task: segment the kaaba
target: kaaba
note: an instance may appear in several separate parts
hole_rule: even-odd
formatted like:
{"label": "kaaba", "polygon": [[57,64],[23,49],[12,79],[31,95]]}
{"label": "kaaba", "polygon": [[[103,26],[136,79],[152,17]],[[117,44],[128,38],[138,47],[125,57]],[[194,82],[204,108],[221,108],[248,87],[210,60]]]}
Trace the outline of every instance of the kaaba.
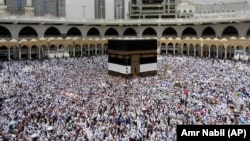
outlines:
{"label": "kaaba", "polygon": [[109,75],[126,77],[133,76],[142,76],[140,77],[148,76],[152,76],[157,74],[157,40],[155,39],[109,39],[108,42],[108,73]]}

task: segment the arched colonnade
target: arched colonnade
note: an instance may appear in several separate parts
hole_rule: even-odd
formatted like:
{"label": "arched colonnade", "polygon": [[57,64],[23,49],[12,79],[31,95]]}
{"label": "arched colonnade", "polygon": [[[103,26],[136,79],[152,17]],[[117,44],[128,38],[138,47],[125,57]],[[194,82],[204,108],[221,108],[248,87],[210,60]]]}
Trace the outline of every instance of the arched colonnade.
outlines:
{"label": "arched colonnade", "polygon": [[[58,38],[41,38],[38,40],[34,39],[30,40],[23,39],[19,41],[13,39],[9,41],[5,40],[4,39],[0,40],[0,57],[8,60],[15,59],[21,60],[24,59],[37,59],[50,58],[73,57],[77,57],[93,55],[107,54],[108,42],[108,38],[70,38],[68,37],[64,39],[60,37]],[[186,55],[191,56],[206,57],[226,59],[231,59],[234,57],[236,50],[242,50],[245,57],[250,56],[250,39],[246,39],[245,37],[237,38],[233,37],[229,38],[224,38],[220,39],[216,38],[212,39],[208,38],[191,38],[187,37],[183,39],[178,37],[174,39],[175,38],[162,38],[158,39],[159,46],[157,52],[161,54]]]}
{"label": "arched colonnade", "polygon": [[87,39],[75,38],[54,38],[50,37],[52,38],[40,38],[39,40],[33,39],[29,40],[23,39],[19,41],[13,39],[9,41],[5,40],[4,39],[0,40],[0,49],[1,55],[0,53],[1,58],[4,58],[8,60],[15,59],[21,60],[24,59],[36,59],[51,58],[72,57],[78,57],[88,55],[94,55],[107,54],[107,46],[108,40],[104,38]]}
{"label": "arched colonnade", "polygon": [[184,55],[192,56],[207,57],[215,58],[228,59],[232,59],[234,56],[237,50],[241,50],[244,54],[244,58],[248,58],[249,55],[250,57],[250,39],[246,39],[245,37],[237,38],[236,37],[217,39],[219,38],[210,39],[212,38],[204,38],[206,39],[200,38],[189,38],[189,37],[182,39],[178,38],[178,37],[174,39],[170,37],[171,38],[163,38],[159,39],[159,43],[160,45],[158,49],[158,53],[163,54]]}

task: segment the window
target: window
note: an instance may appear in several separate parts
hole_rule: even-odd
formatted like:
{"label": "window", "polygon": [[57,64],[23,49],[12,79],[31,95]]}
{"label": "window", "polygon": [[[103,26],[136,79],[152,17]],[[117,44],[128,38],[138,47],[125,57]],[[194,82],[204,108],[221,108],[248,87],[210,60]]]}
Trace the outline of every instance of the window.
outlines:
{"label": "window", "polygon": [[41,7],[41,11],[46,12],[48,11],[48,5],[47,1],[43,1]]}
{"label": "window", "polygon": [[17,9],[20,10],[22,9],[22,0],[15,0],[15,4]]}

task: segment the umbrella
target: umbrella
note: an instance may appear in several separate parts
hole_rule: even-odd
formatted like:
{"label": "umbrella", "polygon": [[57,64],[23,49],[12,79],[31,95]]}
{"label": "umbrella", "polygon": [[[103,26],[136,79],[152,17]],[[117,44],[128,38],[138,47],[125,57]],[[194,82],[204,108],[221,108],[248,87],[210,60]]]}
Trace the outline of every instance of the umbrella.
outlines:
{"label": "umbrella", "polygon": [[52,126],[48,126],[47,130],[49,131],[53,130],[53,127]]}

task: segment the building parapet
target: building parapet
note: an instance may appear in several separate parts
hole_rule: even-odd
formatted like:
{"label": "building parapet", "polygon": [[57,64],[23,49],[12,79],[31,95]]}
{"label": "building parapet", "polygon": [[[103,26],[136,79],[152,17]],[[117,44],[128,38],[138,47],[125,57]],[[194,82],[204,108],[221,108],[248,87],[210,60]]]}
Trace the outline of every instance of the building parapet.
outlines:
{"label": "building parapet", "polygon": [[232,13],[223,13],[219,14],[211,13],[198,14],[194,14],[194,16],[190,18],[180,18],[164,19],[160,18],[144,19],[95,19],[83,19],[85,18],[79,19],[64,18],[56,17],[42,17],[17,15],[13,15],[9,16],[10,15],[4,15],[0,16],[0,23],[13,23],[17,24],[20,23],[24,23],[51,24],[83,24],[111,25],[161,25],[161,24],[165,25],[170,24],[170,25],[177,24],[175,25],[190,24],[199,24],[208,23],[235,22],[250,21],[250,13],[246,12],[246,14],[244,14],[240,12],[236,12]]}

